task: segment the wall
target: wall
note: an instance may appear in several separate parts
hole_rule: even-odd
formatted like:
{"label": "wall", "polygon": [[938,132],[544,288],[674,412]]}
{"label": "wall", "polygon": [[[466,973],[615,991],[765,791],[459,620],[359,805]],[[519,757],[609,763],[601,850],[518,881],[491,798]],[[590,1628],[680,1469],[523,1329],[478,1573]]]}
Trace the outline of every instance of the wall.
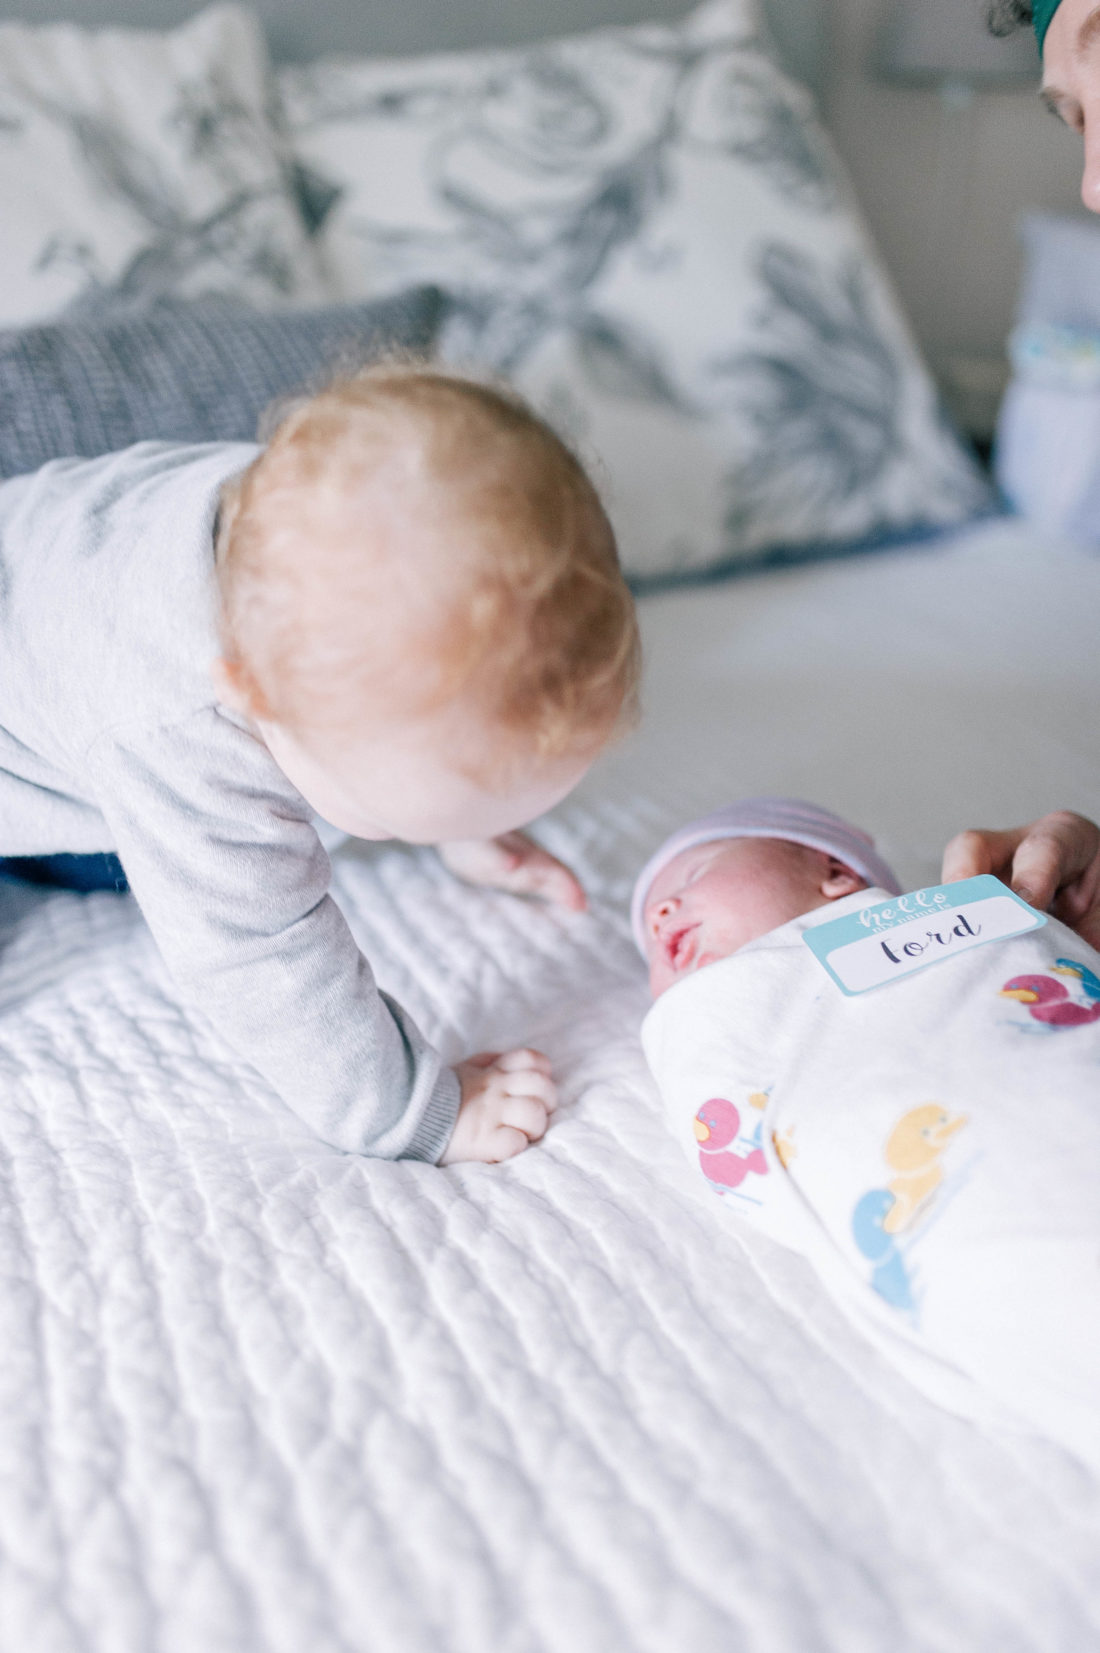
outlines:
{"label": "wall", "polygon": [[968,108],[948,109],[937,92],[891,86],[873,78],[871,63],[884,0],[833,0],[832,39],[824,100],[824,115],[853,177],[860,199],[922,344],[935,364],[999,357],[1010,326],[1019,267],[1015,223],[1021,208],[1032,207],[1079,213],[1080,141],[1040,105],[1034,89],[981,93]]}
{"label": "wall", "polygon": [[[885,0],[761,0],[791,60],[806,74],[817,64],[822,9],[827,7],[830,35],[823,104],[825,116],[853,177],[865,210],[924,348],[937,365],[960,359],[998,360],[1010,323],[1019,262],[1013,224],[1021,208],[1034,205],[1061,211],[1076,209],[1079,141],[1041,109],[1033,89],[983,94],[970,109],[947,111],[936,93],[885,85],[868,72]],[[473,0],[252,0],[262,12],[278,56],[306,56],[319,49],[406,51],[489,39],[516,39],[603,22],[678,15],[692,0]],[[42,20],[66,15],[90,25],[108,20],[148,26],[175,22],[199,9],[204,0],[0,0],[0,16]]]}

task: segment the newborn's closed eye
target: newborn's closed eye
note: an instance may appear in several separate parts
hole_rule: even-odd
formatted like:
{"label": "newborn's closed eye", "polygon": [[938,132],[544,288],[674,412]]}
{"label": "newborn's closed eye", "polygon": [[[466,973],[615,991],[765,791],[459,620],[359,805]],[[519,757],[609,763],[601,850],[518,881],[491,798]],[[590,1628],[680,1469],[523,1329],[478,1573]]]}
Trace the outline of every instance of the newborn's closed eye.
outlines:
{"label": "newborn's closed eye", "polygon": [[[713,854],[700,856],[696,861],[686,872],[680,881],[679,887],[680,891],[690,887],[708,870],[714,858]],[[666,897],[667,901],[672,897]]]}

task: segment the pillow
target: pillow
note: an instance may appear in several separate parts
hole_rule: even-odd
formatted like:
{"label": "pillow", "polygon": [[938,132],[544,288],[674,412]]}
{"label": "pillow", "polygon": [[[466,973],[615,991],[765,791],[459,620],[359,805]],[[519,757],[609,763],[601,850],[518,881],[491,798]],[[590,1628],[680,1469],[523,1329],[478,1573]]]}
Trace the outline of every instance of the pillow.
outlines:
{"label": "pillow", "polygon": [[751,0],[713,0],[679,24],[610,29],[537,46],[402,60],[339,59],[282,71],[280,85],[295,153],[316,189],[340,190],[320,232],[331,273],[343,293],[379,293],[417,279],[442,283],[457,300],[446,351],[503,370],[600,468],[628,571],[651,576],[811,554],[959,523],[990,504],[988,486],[949,428],[807,93],[784,77],[766,51]]}
{"label": "pillow", "polygon": [[172,33],[114,29],[92,32],[70,25],[0,25],[0,327],[46,319],[75,306],[89,311],[123,299],[229,290],[256,303],[315,302],[330,298],[288,180],[289,170],[269,114],[270,76],[262,35],[252,14],[235,6],[214,6]]}
{"label": "pillow", "polygon": [[444,299],[436,288],[419,288],[384,300],[306,311],[262,313],[229,299],[163,300],[144,311],[90,322],[79,318],[0,334],[0,477],[29,471],[58,456],[94,457],[145,439],[196,441],[255,439],[259,414],[272,400],[302,387],[333,364],[358,363],[389,348],[426,352],[433,343]]}

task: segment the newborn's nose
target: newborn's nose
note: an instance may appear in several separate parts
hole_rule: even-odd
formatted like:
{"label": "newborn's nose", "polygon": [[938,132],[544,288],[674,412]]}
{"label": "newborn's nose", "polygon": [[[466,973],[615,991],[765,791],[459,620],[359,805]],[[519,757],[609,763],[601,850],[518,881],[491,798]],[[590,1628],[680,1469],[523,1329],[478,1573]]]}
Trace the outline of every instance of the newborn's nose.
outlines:
{"label": "newborn's nose", "polygon": [[652,926],[654,934],[658,933],[662,923],[674,914],[680,905],[678,898],[670,896],[658,904],[653,911],[653,919]]}

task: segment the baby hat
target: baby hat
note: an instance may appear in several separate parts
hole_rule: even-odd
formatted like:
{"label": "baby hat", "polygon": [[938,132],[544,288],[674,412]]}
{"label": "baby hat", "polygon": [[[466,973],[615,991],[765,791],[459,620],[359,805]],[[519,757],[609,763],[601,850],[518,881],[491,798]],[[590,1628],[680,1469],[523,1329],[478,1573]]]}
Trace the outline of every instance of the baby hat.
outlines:
{"label": "baby hat", "polygon": [[634,887],[631,911],[633,935],[644,954],[643,912],[647,895],[659,873],[685,849],[716,840],[755,837],[780,839],[827,852],[864,877],[870,885],[883,887],[894,895],[902,892],[894,872],[876,852],[871,836],[830,812],[803,800],[764,796],[740,800],[690,823],[669,837],[644,867]]}

